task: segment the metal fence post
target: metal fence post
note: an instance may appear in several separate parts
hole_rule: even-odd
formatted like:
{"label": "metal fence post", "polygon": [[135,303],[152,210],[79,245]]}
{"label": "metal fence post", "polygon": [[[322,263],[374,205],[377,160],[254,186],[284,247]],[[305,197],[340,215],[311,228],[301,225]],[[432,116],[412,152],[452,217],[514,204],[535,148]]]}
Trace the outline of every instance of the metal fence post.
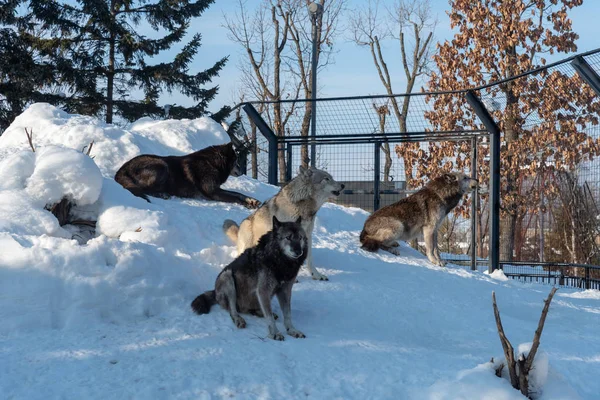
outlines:
{"label": "metal fence post", "polygon": [[500,268],[499,252],[500,220],[499,216],[500,212],[500,129],[491,116],[477,95],[470,89],[466,94],[466,99],[480,120],[489,132],[490,150],[490,175],[489,192],[490,216],[489,249],[489,273]]}
{"label": "metal fence post", "polygon": [[[477,227],[477,215],[479,199],[478,198],[478,187],[476,187],[472,193],[471,206],[471,270],[473,271],[477,270],[477,239],[476,235]],[[477,138],[473,137],[471,140],[471,177],[477,180]]]}
{"label": "metal fence post", "polygon": [[248,116],[268,141],[268,183],[274,185],[278,185],[278,179],[277,175],[278,171],[278,144],[277,137],[268,125],[253,106],[249,103],[247,103],[242,107]]}
{"label": "metal fence post", "polygon": [[600,96],[600,78],[593,68],[592,68],[582,56],[576,56],[571,62],[571,64],[578,74],[587,84],[591,86],[598,96]]}
{"label": "metal fence post", "polygon": [[292,177],[292,155],[293,157],[292,148],[292,144],[288,143],[286,147],[287,158],[286,167],[286,182],[287,182],[291,181]]}
{"label": "metal fence post", "polygon": [[373,204],[374,212],[378,210],[380,206],[380,150],[381,142],[376,141],[374,144],[374,199]]}
{"label": "metal fence post", "polygon": [[585,270],[585,287],[586,289],[590,289],[590,268],[586,267]]}

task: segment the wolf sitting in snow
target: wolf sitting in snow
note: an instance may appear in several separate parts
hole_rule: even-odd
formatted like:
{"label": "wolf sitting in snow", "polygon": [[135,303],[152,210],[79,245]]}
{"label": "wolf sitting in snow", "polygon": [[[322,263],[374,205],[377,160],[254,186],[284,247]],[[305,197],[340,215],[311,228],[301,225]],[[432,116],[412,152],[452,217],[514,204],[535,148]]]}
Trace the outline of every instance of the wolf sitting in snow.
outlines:
{"label": "wolf sitting in snow", "polygon": [[212,146],[184,156],[174,156],[140,155],[126,162],[116,173],[115,180],[135,195],[149,201],[148,196],[166,198],[173,196],[188,198],[199,198],[240,204],[252,209],[256,208],[261,204],[258,200],[233,191],[228,191],[220,188],[230,175],[237,176],[241,175],[233,142],[224,145]]}
{"label": "wolf sitting in snow", "polygon": [[477,187],[477,181],[461,173],[445,174],[430,181],[419,191],[397,202],[379,209],[368,218],[360,235],[360,240],[363,249],[374,252],[381,249],[399,256],[397,240],[409,241],[422,233],[424,237],[427,256],[431,263],[443,267],[437,244],[437,231],[442,222],[449,212],[456,207],[463,196],[466,192]]}
{"label": "wolf sitting in snow", "polygon": [[292,288],[299,270],[307,255],[308,239],[301,225],[301,216],[294,222],[281,222],[273,215],[272,220],[273,229],[261,237],[256,246],[247,249],[221,271],[216,280],[215,289],[204,293],[196,298],[191,305],[194,311],[199,314],[207,314],[212,306],[217,303],[223,308],[228,310],[233,321],[238,328],[245,328],[246,322],[238,313],[246,313],[268,318],[268,337],[275,340],[284,340],[284,336],[277,329],[271,306],[271,298],[277,295],[284,319],[284,325],[288,334],[299,339],[306,336],[293,326],[291,318],[291,300]]}
{"label": "wolf sitting in snow", "polygon": [[245,249],[254,246],[264,234],[272,229],[272,219],[275,215],[280,221],[293,221],[301,215],[303,227],[308,236],[307,265],[313,279],[318,280],[329,280],[326,276],[317,271],[312,262],[312,235],[316,214],[322,205],[330,198],[340,195],[345,186],[334,180],[332,176],[325,171],[310,167],[308,168],[300,167],[298,175],[285,186],[273,197],[265,202],[260,208],[247,218],[238,226],[236,222],[229,220],[224,221],[223,228],[226,234],[237,246],[238,254],[243,253]]}

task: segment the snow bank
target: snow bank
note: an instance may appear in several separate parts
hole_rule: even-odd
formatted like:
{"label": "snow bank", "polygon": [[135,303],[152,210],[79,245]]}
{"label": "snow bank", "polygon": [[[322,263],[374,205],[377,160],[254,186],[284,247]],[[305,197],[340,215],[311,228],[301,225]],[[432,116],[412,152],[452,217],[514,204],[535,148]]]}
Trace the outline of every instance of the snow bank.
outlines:
{"label": "snow bank", "polygon": [[49,145],[58,145],[78,150],[82,149],[93,141],[92,157],[105,176],[112,177],[122,164],[138,154],[180,155],[196,151],[209,146],[227,143],[230,139],[220,124],[207,117],[191,120],[181,120],[153,121],[149,119],[140,120],[125,129],[103,122],[93,117],[69,114],[55,107],[45,103],[36,103],[27,108],[6,130],[0,137],[0,155],[8,149],[30,150],[24,128],[33,131],[33,143],[36,148]]}
{"label": "snow bank", "polygon": [[[315,265],[330,277],[330,282],[313,282],[304,268],[295,287],[292,306],[295,325],[307,335],[307,339],[276,342],[265,339],[265,321],[248,315],[246,330],[235,329],[227,313],[217,307],[208,315],[194,316],[188,305],[196,295],[211,288],[220,269],[235,257],[235,249],[222,232],[222,222],[227,218],[240,222],[250,211],[238,205],[187,199],[153,199],[152,204],[130,194],[112,179],[122,162],[140,153],[179,154],[228,140],[223,129],[211,120],[177,121],[139,121],[125,130],[91,118],[68,114],[45,104],[34,104],[14,122],[0,140],[0,393],[6,398],[175,398],[186,399],[207,398],[482,399],[523,399],[504,379],[498,379],[484,362],[501,351],[491,307],[490,291],[497,292],[505,329],[515,343],[531,340],[548,286],[526,285],[460,269],[435,267],[410,247],[401,244],[401,256],[361,251],[358,236],[368,213],[327,203],[316,216],[313,254]],[[595,399],[598,393],[600,298],[562,288],[548,315],[542,342],[548,358],[540,368],[541,399]],[[68,195],[78,203],[73,212],[80,219],[97,220],[96,235],[88,235],[69,226],[61,227],[43,205]],[[279,189],[245,177],[231,178],[223,186],[265,201]],[[36,153],[31,153],[23,128],[33,128]],[[80,151],[93,140],[92,160]]]}

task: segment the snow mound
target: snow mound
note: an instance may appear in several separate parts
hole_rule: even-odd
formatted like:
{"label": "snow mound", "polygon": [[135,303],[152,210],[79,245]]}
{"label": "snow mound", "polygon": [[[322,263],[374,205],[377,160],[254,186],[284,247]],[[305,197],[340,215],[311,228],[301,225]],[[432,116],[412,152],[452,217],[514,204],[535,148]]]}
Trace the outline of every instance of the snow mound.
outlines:
{"label": "snow mound", "polygon": [[9,152],[5,149],[18,150],[29,150],[29,145],[25,132],[25,128],[33,132],[33,143],[35,148],[50,145],[59,145],[80,151],[93,142],[91,155],[105,177],[112,177],[121,165],[135,156],[142,154],[181,155],[202,149],[209,146],[227,143],[231,140],[220,124],[207,117],[190,120],[174,121],[176,120],[158,121],[143,119],[134,123],[127,129],[105,123],[93,117],[69,114],[51,105],[44,103],[35,103],[26,109],[6,130],[0,137],[0,154]]}
{"label": "snow mound", "polygon": [[[502,378],[498,378],[495,374],[495,370],[500,362],[505,362],[504,357],[493,363],[489,362],[479,365],[472,369],[460,371],[454,380],[442,380],[429,387],[426,393],[421,398],[425,400],[523,400],[527,399],[520,392],[512,387],[506,368],[503,369]],[[548,357],[546,353],[538,350],[530,376],[530,394],[533,399],[556,400],[577,400],[581,398],[578,394],[560,374],[548,365]],[[529,351],[532,343],[520,345],[518,352]],[[552,379],[550,383],[545,382],[548,378]],[[413,398],[418,398],[416,392]]]}
{"label": "snow mound", "polygon": [[[235,329],[227,313],[215,306],[209,315],[194,316],[189,305],[196,295],[213,287],[216,276],[237,254],[221,230],[225,218],[240,222],[251,212],[240,205],[189,199],[152,199],[152,204],[132,195],[113,180],[114,172],[127,160],[141,153],[180,154],[229,140],[221,126],[207,119],[184,121],[139,121],[125,129],[103,123],[93,118],[68,114],[46,104],[34,104],[18,118],[0,139],[0,387],[3,398],[169,398],[192,399],[200,398],[427,399],[523,399],[505,379],[498,379],[487,364],[475,366],[501,351],[490,302],[492,289],[500,299],[504,327],[516,344],[531,339],[548,287],[530,284],[526,285],[456,268],[433,267],[421,254],[401,243],[401,256],[362,251],[358,238],[368,212],[326,203],[317,214],[313,240],[314,265],[331,278],[330,282],[314,282],[304,268],[294,289],[292,305],[294,325],[308,336],[277,343],[266,339],[266,321],[248,315],[246,330]],[[590,295],[576,296],[574,290],[561,289],[562,298],[551,305],[542,340],[548,356],[536,369],[541,399],[597,399],[600,345],[600,298]],[[78,218],[97,222],[95,232],[84,232],[68,225],[61,227],[44,205],[68,195],[78,204],[71,211]],[[246,177],[230,178],[223,186],[265,201],[280,189]],[[23,127],[33,128],[36,153],[30,151]],[[92,159],[80,151],[93,140]]]}

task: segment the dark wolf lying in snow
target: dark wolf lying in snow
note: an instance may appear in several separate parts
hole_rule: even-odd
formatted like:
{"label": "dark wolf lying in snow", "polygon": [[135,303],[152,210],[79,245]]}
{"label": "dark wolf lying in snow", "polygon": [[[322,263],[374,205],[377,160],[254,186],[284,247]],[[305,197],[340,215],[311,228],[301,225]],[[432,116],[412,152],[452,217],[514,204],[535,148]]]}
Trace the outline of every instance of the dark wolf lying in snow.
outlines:
{"label": "dark wolf lying in snow", "polygon": [[275,215],[272,220],[273,229],[261,237],[256,246],[247,249],[220,272],[216,280],[215,289],[199,295],[190,305],[197,314],[207,314],[212,306],[217,303],[223,308],[228,310],[233,321],[238,328],[245,328],[246,322],[238,313],[245,313],[268,318],[268,337],[275,340],[284,340],[284,336],[277,329],[274,315],[271,308],[271,298],[277,295],[284,319],[284,325],[288,334],[299,339],[306,336],[293,326],[291,318],[291,300],[292,288],[299,270],[306,258],[308,242],[306,234],[301,225],[301,216],[294,222],[280,222]]}
{"label": "dark wolf lying in snow", "polygon": [[449,212],[456,207],[463,196],[466,192],[477,187],[477,181],[461,173],[445,174],[430,181],[419,191],[397,202],[382,208],[373,213],[366,221],[360,236],[360,241],[363,249],[374,252],[380,249],[399,255],[397,240],[408,241],[423,233],[427,256],[431,263],[440,266],[444,265],[439,253],[437,242],[437,231],[442,222]]}
{"label": "dark wolf lying in snow", "polygon": [[188,198],[199,198],[241,204],[249,208],[256,208],[261,204],[258,200],[236,192],[224,190],[220,188],[230,175],[239,176],[240,172],[233,143],[212,146],[184,156],[174,156],[140,155],[126,162],[116,173],[115,180],[135,195],[149,201],[148,196],[166,198],[173,196]]}

